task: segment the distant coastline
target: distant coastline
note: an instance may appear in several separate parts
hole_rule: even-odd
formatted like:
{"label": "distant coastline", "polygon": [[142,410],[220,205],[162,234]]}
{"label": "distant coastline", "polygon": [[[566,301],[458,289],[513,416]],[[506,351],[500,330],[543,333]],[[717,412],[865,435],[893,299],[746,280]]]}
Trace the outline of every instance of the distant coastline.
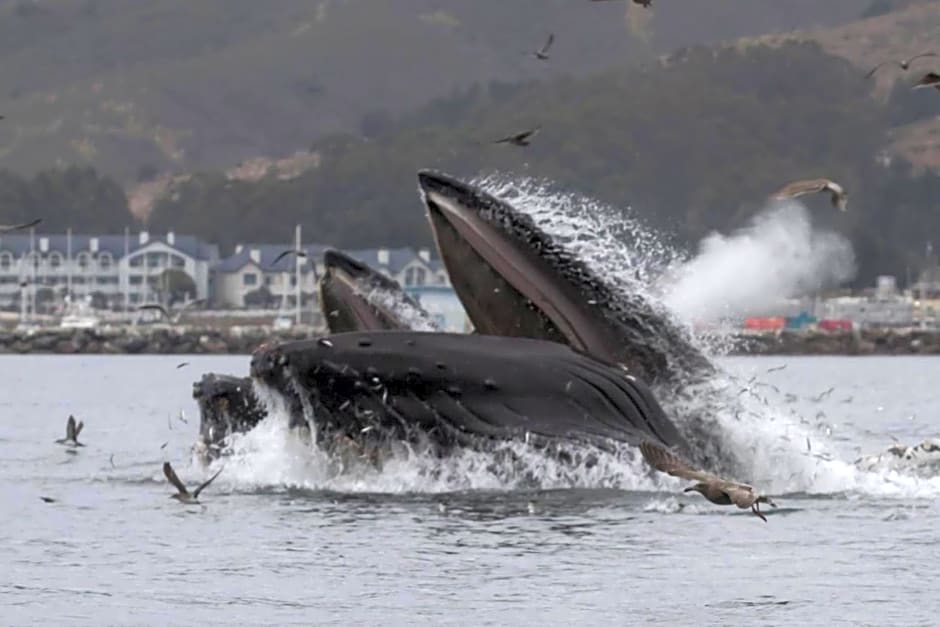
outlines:
{"label": "distant coastline", "polygon": [[[0,354],[248,354],[265,341],[288,341],[319,337],[323,333],[312,327],[298,327],[288,330],[276,330],[269,326],[245,325],[226,328],[164,325],[156,327],[121,327],[90,329],[39,328],[29,331],[0,330]],[[870,329],[841,332],[810,331],[806,330],[742,334],[732,338],[733,348],[729,354],[736,355],[940,355],[940,330]]]}

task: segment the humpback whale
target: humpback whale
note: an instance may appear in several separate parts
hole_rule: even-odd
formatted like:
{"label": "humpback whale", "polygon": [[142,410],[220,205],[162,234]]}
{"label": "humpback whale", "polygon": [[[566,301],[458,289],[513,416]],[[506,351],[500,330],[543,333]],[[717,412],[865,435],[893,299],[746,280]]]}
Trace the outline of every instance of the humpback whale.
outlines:
{"label": "humpback whale", "polygon": [[711,370],[711,363],[692,343],[688,332],[639,294],[621,294],[603,281],[582,260],[558,244],[529,217],[507,203],[479,189],[444,174],[425,170],[417,175],[436,243],[454,288],[476,330],[484,334],[536,338],[564,343],[603,360],[625,365],[632,374],[654,384],[684,382],[692,374]]}
{"label": "humpback whale", "polygon": [[403,291],[397,282],[375,270],[364,263],[336,250],[329,249],[324,252],[325,271],[318,284],[322,311],[331,333],[376,330],[413,330],[436,331],[440,330],[429,314],[413,299]]}
{"label": "humpback whale", "polygon": [[305,416],[315,423],[316,443],[329,450],[338,442],[368,454],[401,443],[425,447],[441,457],[458,446],[516,439],[532,442],[573,441],[603,446],[653,441],[667,447],[688,448],[673,424],[669,421],[645,384],[614,364],[602,362],[562,344],[529,339],[443,333],[403,332],[354,332],[315,340],[266,345],[254,353],[250,372],[257,382],[283,395],[299,395]]}

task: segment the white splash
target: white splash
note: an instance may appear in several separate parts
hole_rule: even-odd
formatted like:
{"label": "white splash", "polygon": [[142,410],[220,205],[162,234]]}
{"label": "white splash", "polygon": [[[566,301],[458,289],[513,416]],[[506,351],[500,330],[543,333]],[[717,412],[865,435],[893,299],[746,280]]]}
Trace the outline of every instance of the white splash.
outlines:
{"label": "white splash", "polygon": [[818,289],[840,284],[852,278],[855,270],[854,254],[850,243],[843,236],[830,232],[821,232],[814,229],[805,207],[793,201],[775,204],[754,217],[749,224],[728,236],[713,232],[701,241],[699,253],[695,258],[670,270],[665,290],[665,304],[684,319],[700,321],[715,321],[721,318],[761,313],[786,298],[804,295]]}

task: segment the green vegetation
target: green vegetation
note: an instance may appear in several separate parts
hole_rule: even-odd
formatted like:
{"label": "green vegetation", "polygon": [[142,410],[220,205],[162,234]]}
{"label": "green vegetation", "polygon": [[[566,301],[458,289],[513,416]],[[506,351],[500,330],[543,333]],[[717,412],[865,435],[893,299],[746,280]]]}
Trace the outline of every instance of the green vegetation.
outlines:
{"label": "green vegetation", "polygon": [[139,224],[128,212],[127,199],[122,188],[113,180],[100,176],[90,167],[73,167],[44,171],[29,178],[21,177],[8,171],[0,170],[0,222],[9,223],[24,222],[38,217],[44,219],[40,229],[46,232],[62,232],[71,227],[77,231],[91,233],[120,233],[125,227],[138,228]]}
{"label": "green vegetation", "polygon": [[[467,178],[489,170],[548,178],[563,188],[575,189],[618,207],[630,206],[647,221],[692,246],[708,231],[734,229],[762,206],[767,195],[792,179],[831,176],[851,190],[851,212],[842,216],[833,211],[824,198],[807,199],[821,222],[849,235],[864,256],[860,281],[867,283],[879,272],[894,271],[903,276],[911,247],[921,250],[924,230],[932,224],[934,211],[907,209],[901,222],[883,225],[892,194],[903,193],[904,202],[926,202],[903,163],[889,169],[877,163],[890,110],[868,96],[868,86],[849,63],[823,53],[815,44],[804,43],[785,46],[687,50],[662,66],[612,72],[585,79],[568,79],[514,86],[492,83],[434,103],[396,123],[387,121],[368,141],[345,135],[330,136],[311,147],[322,155],[321,166],[287,182],[271,176],[256,183],[229,180],[219,174],[203,173],[182,184],[158,204],[151,218],[152,227],[198,233],[230,245],[239,240],[285,240],[295,222],[303,223],[307,238],[347,246],[428,244],[430,236],[416,192],[415,171],[432,166]],[[525,149],[481,143],[538,124],[544,131]]]}
{"label": "green vegetation", "polygon": [[[7,117],[0,125],[0,165],[26,175],[56,165],[89,165],[125,183],[154,170],[175,173],[231,166],[244,159],[263,155],[279,157],[307,147],[311,141],[330,133],[368,131],[376,113],[392,117],[479,82],[528,80],[594,73],[626,63],[641,62],[679,46],[758,34],[768,30],[845,21],[858,15],[858,0],[722,0],[720,11],[705,2],[662,3],[643,36],[636,36],[624,15],[625,3],[591,3],[575,0],[399,0],[391,1],[305,0],[161,0],[157,2],[118,0],[9,0],[0,4],[0,112]],[[559,35],[550,63],[540,63],[528,55],[553,30]]]}

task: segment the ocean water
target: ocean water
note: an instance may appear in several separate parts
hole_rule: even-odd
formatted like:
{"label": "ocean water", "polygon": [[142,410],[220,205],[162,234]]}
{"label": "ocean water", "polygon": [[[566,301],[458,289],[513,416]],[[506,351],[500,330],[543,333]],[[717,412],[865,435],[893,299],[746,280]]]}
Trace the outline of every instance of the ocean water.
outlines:
{"label": "ocean water", "polygon": [[[861,456],[880,453],[896,441],[911,445],[940,434],[936,403],[940,358],[735,358],[722,360],[725,384],[745,400],[747,415],[721,418],[752,460],[755,477],[739,477],[769,491],[779,504],[765,523],[743,510],[715,506],[681,491],[682,481],[652,476],[640,461],[608,460],[594,468],[563,472],[534,455],[523,482],[496,461],[469,456],[438,473],[430,460],[404,458],[381,472],[339,472],[287,432],[276,413],[240,442],[219,478],[202,494],[202,506],[184,506],[172,500],[160,466],[170,459],[185,482],[195,484],[213,472],[190,459],[199,421],[190,386],[203,372],[247,373],[247,357],[79,356],[1,356],[0,374],[0,624],[179,625],[189,624],[444,625],[740,625],[937,624],[940,613],[937,572],[940,480],[932,468],[886,464],[864,471],[852,463]],[[56,444],[70,413],[86,423],[77,452]]]}

